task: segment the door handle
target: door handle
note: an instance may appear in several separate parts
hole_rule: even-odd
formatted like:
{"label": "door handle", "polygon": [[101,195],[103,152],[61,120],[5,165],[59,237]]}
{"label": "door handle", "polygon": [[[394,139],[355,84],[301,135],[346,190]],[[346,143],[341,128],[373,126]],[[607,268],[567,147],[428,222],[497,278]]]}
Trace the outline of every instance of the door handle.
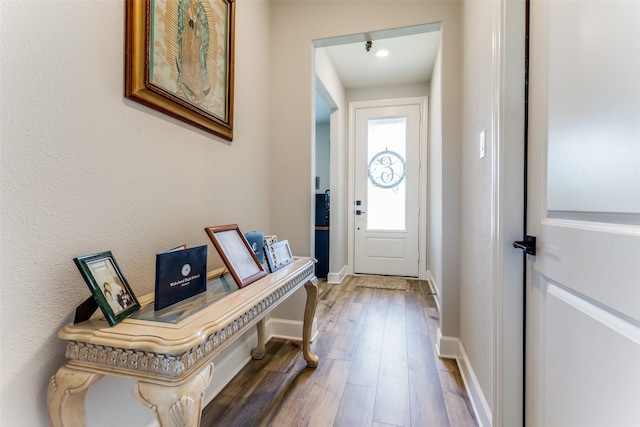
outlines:
{"label": "door handle", "polygon": [[533,256],[536,256],[536,237],[532,236],[526,235],[523,241],[513,241],[513,247],[518,249],[522,249],[526,253]]}
{"label": "door handle", "polygon": [[361,215],[365,213],[366,213],[366,212],[359,210],[357,210],[355,211],[356,215]]}

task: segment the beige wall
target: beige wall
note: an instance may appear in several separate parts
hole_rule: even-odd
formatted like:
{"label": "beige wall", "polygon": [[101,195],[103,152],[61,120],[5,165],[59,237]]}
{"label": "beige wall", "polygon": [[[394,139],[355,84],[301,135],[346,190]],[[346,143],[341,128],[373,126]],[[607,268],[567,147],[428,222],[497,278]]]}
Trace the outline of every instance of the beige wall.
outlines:
{"label": "beige wall", "polygon": [[443,150],[442,111],[442,43],[437,54],[431,81],[429,99],[428,152],[427,164],[428,186],[428,198],[429,202],[427,208],[428,216],[427,239],[427,269],[430,275],[429,279],[436,290],[436,299],[438,307],[442,307],[443,259],[442,253],[443,237],[443,178],[444,174],[442,154]]}
{"label": "beige wall", "polygon": [[323,123],[316,123],[316,132],[315,136],[316,144],[316,148],[315,177],[319,178],[319,188],[314,191],[318,194],[324,193],[329,188],[330,182],[330,147],[329,130],[330,132],[329,122],[325,122]]}
{"label": "beige wall", "polygon": [[[268,68],[270,48],[269,6],[268,2],[237,1],[235,133],[231,144],[124,98],[124,46],[125,2],[119,1],[0,2],[1,50],[1,236],[1,411],[0,426],[48,426],[45,407],[47,380],[64,361],[64,343],[56,337],[57,331],[72,319],[74,308],[90,295],[72,260],[76,256],[111,250],[136,294],[141,295],[153,290],[156,252],[181,244],[196,245],[209,244],[210,268],[221,263],[203,230],[205,226],[238,222],[242,230],[271,230],[270,193],[270,88]],[[90,425],[146,425],[154,416],[135,401],[131,385],[120,386],[103,379],[87,396]]]}
{"label": "beige wall", "polygon": [[[464,132],[462,158],[462,195],[463,211],[461,233],[466,243],[461,246],[461,290],[460,294],[461,338],[467,355],[472,363],[479,383],[491,406],[492,392],[492,338],[493,286],[492,267],[493,263],[492,240],[492,173],[494,148],[491,143],[494,137],[492,128],[493,92],[493,56],[487,54],[492,49],[494,16],[498,16],[494,7],[499,7],[498,1],[466,2],[465,12]],[[480,134],[482,130],[486,132],[487,147],[485,157],[480,159]]]}
{"label": "beige wall", "polygon": [[330,188],[331,192],[329,272],[327,278],[328,283],[339,283],[346,272],[347,262],[347,190],[347,136],[348,108],[345,98],[345,90],[333,65],[325,49],[318,47],[315,51],[314,69],[316,74],[316,92],[321,93],[332,101],[330,106],[331,112],[329,123],[330,129]]}

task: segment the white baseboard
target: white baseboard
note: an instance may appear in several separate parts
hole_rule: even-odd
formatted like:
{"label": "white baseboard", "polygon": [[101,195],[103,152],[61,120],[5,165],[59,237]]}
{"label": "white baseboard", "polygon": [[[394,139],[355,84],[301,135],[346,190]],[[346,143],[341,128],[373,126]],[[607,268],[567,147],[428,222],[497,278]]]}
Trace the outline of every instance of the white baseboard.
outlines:
{"label": "white baseboard", "polygon": [[440,327],[437,331],[436,342],[435,344],[439,357],[443,358],[452,359],[457,359],[458,355],[459,339],[455,337],[451,337],[443,336]]}
{"label": "white baseboard", "polygon": [[327,276],[327,283],[334,284],[340,284],[345,277],[346,277],[347,273],[348,270],[346,265],[342,267],[338,273],[333,273],[329,272]]}
{"label": "white baseboard", "polygon": [[443,336],[439,328],[437,334],[436,346],[439,357],[452,359],[456,360],[468,395],[477,421],[480,427],[490,427],[492,424],[492,414],[486,399],[481,389],[462,343],[457,337],[449,337]]}
{"label": "white baseboard", "polygon": [[[265,333],[268,340],[272,338],[278,338],[298,341],[302,341],[302,335],[303,323],[302,321],[283,319],[277,319],[271,318],[267,320],[265,327]],[[312,326],[311,341],[313,342],[318,332],[317,322],[317,318],[314,318]]]}
{"label": "white baseboard", "polygon": [[430,270],[427,270],[427,278],[431,291],[434,295],[434,298],[437,306],[438,312],[441,312],[441,293],[433,275],[432,275]]}

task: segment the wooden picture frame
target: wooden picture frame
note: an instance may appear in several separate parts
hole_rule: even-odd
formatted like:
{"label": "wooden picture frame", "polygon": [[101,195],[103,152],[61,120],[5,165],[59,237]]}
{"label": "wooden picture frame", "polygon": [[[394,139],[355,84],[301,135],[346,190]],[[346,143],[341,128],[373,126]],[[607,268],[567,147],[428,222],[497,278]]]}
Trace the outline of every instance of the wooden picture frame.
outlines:
{"label": "wooden picture frame", "polygon": [[264,247],[265,254],[270,272],[274,272],[293,262],[293,256],[287,239],[270,245]]}
{"label": "wooden picture frame", "polygon": [[110,326],[113,326],[139,309],[140,305],[119,267],[115,259],[110,251],[74,258],[75,263],[88,286],[96,303],[101,310]]}
{"label": "wooden picture frame", "polygon": [[126,0],[126,11],[125,97],[135,101],[230,141],[233,140],[235,0]]}
{"label": "wooden picture frame", "polygon": [[236,282],[239,288],[241,288],[267,275],[267,273],[250,246],[246,238],[239,228],[237,224],[230,224],[221,226],[207,227],[205,230],[216,248],[226,266]]}

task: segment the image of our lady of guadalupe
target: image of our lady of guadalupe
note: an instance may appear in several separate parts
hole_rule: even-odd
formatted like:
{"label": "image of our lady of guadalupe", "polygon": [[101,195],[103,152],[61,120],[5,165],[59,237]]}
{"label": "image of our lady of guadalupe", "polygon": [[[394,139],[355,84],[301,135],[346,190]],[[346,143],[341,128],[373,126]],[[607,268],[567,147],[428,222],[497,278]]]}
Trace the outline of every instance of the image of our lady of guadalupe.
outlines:
{"label": "image of our lady of guadalupe", "polygon": [[210,36],[210,24],[204,6],[200,0],[180,0],[178,11],[178,57],[176,63],[178,74],[178,94],[194,105],[201,105],[211,90],[211,86],[207,64],[207,57],[209,52]]}

